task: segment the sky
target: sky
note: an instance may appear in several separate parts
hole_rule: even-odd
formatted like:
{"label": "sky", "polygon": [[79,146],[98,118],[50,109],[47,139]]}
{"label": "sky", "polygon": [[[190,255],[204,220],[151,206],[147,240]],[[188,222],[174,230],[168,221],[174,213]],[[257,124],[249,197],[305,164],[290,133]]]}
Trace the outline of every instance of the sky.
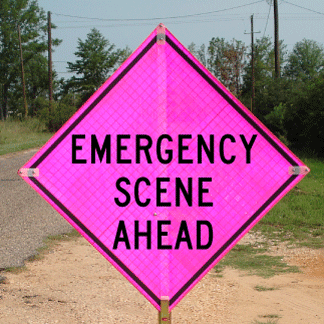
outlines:
{"label": "sky", "polygon": [[[254,23],[255,39],[264,36],[270,36],[273,40],[274,28],[273,9],[272,0],[166,0],[162,1],[154,0],[120,0],[116,1],[102,0],[77,0],[73,1],[61,0],[38,0],[38,5],[46,11],[51,11],[52,23],[58,27],[52,31],[52,37],[62,39],[61,45],[56,48],[52,56],[54,68],[60,77],[68,78],[72,76],[67,69],[67,62],[75,62],[76,58],[74,54],[77,49],[78,39],[85,40],[88,34],[93,27],[97,28],[101,34],[118,48],[124,48],[128,46],[133,52],[156,27],[159,23],[163,23],[182,44],[187,47],[192,42],[200,46],[202,44],[208,45],[212,37],[225,38],[228,42],[234,38],[243,41],[247,47],[251,42],[251,15],[254,14]],[[295,43],[304,39],[312,39],[324,45],[324,0],[278,0],[279,6],[279,37],[287,46],[287,50],[292,50]]]}

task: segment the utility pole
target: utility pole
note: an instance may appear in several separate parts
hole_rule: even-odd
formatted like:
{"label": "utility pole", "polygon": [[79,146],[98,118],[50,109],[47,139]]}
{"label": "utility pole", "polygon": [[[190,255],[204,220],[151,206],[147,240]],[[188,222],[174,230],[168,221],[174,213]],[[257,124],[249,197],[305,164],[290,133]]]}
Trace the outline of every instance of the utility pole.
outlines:
{"label": "utility pole", "polygon": [[255,82],[254,65],[254,37],[253,20],[253,15],[251,15],[251,56],[252,74],[252,92],[251,107],[251,111],[253,111],[255,98]]}
{"label": "utility pole", "polygon": [[26,118],[28,114],[28,109],[26,97],[25,82],[24,73],[23,56],[21,40],[21,33],[19,23],[17,27],[18,29],[18,35],[20,51],[20,59],[21,63],[22,77],[23,95],[24,99],[25,115]]}
{"label": "utility pole", "polygon": [[276,0],[274,0],[274,24],[275,48],[275,77],[278,78],[280,77],[280,62],[279,43],[279,28],[278,9],[278,1]]}
{"label": "utility pole", "polygon": [[[256,32],[254,32],[253,19],[253,15],[251,15],[251,56],[252,80],[252,87],[251,106],[251,111],[252,111],[254,107],[255,95],[255,77],[254,60],[254,33],[260,33],[260,31]],[[246,33],[244,34],[248,34],[250,33]]]}
{"label": "utility pole", "polygon": [[51,13],[52,12],[48,11],[48,67],[49,87],[49,112],[51,115],[52,109],[53,94],[52,79],[52,48],[51,29]]}

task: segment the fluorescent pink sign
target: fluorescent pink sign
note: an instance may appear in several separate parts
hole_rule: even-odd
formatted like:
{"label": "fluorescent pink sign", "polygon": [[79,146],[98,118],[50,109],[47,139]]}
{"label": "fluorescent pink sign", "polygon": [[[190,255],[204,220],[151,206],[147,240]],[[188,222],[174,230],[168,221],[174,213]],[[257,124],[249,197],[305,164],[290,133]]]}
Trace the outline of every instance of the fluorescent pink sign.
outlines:
{"label": "fluorescent pink sign", "polygon": [[22,177],[64,217],[138,289],[159,310],[161,296],[169,296],[171,310],[185,295],[243,236],[255,224],[308,172],[306,166],[275,137],[209,72],[189,53],[169,31],[162,26],[157,28],[131,56],[24,167]]}

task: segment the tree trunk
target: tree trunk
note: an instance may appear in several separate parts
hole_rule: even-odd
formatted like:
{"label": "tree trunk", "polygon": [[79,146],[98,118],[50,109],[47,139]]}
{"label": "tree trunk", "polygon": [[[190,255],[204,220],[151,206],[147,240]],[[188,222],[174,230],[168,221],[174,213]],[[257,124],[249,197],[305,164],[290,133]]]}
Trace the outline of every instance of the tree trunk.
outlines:
{"label": "tree trunk", "polygon": [[3,84],[0,84],[1,88],[0,89],[0,99],[1,97],[0,104],[0,120],[2,120],[3,122],[4,119],[2,106],[3,100]]}
{"label": "tree trunk", "polygon": [[8,93],[9,88],[8,84],[3,84],[2,89],[2,100],[1,105],[2,107],[1,112],[1,119],[4,120],[7,118],[7,111]]}
{"label": "tree trunk", "polygon": [[32,88],[32,93],[31,104],[32,102],[31,109],[31,116],[34,117],[36,115],[37,111],[36,104],[35,106],[35,101],[37,97],[37,86],[34,85]]}

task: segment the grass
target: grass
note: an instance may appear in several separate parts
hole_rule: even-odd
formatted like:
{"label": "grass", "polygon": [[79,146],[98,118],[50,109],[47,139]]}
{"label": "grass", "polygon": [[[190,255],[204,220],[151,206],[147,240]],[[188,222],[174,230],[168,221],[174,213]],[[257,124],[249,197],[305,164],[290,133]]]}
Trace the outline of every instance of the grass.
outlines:
{"label": "grass", "polygon": [[280,316],[276,314],[270,314],[266,315],[263,315],[258,317],[267,318],[271,318],[271,319],[275,318],[279,318]]}
{"label": "grass", "polygon": [[45,239],[43,241],[44,245],[37,249],[37,253],[34,255],[28,258],[27,261],[31,262],[43,259],[45,254],[56,245],[61,242],[64,241],[69,241],[81,236],[80,235],[79,232],[77,232],[74,228],[70,233],[54,235],[49,236]]}
{"label": "grass", "polygon": [[45,131],[45,125],[35,118],[29,118],[21,121],[12,119],[8,119],[5,121],[0,121],[0,155],[2,155],[27,149],[41,146],[47,142],[53,134]]}
{"label": "grass", "polygon": [[276,314],[269,314],[265,315],[261,315],[258,317],[262,318],[267,319],[267,322],[261,322],[257,320],[254,321],[253,324],[276,324],[280,318],[280,316]]}
{"label": "grass", "polygon": [[284,262],[280,256],[272,256],[265,254],[268,248],[264,247],[261,248],[250,244],[245,245],[237,244],[214,268],[218,275],[224,268],[228,266],[245,271],[248,275],[256,275],[260,276],[264,278],[268,278],[278,274],[291,272],[295,273],[300,271],[296,266],[291,266]]}
{"label": "grass", "polygon": [[257,285],[253,288],[256,290],[260,292],[267,291],[271,291],[276,290],[279,288],[273,287],[266,287],[261,285]]}
{"label": "grass", "polygon": [[306,165],[310,167],[311,171],[307,176],[284,197],[255,227],[255,230],[259,231],[270,239],[278,239],[282,241],[286,241],[291,244],[302,246],[307,246],[313,248],[324,248],[324,163],[321,159],[305,158],[303,160]]}
{"label": "grass", "polygon": [[[279,317],[278,315],[274,315],[276,316],[275,318],[277,319],[271,319],[273,318],[266,320],[268,321],[264,322],[263,321],[261,322],[257,320],[254,321],[253,324],[277,324],[278,322]],[[267,317],[266,314],[265,317]]]}
{"label": "grass", "polygon": [[27,268],[24,264],[24,266],[20,266],[8,267],[4,269],[1,269],[1,271],[8,272],[15,274],[18,274],[27,270]]}

